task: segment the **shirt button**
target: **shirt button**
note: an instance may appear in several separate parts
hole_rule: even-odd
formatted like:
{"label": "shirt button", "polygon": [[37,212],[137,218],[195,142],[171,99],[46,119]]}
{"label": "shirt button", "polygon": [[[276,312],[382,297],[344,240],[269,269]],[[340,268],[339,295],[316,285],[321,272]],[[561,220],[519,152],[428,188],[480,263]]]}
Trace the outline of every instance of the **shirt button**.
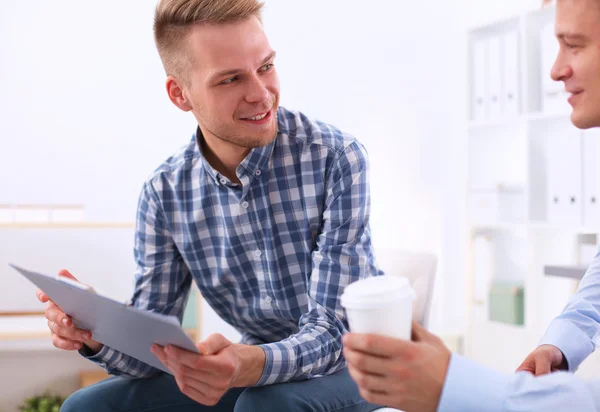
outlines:
{"label": "shirt button", "polygon": [[249,207],[249,203],[247,201],[243,201],[245,202],[242,202],[242,207],[246,209]]}
{"label": "shirt button", "polygon": [[264,299],[264,300],[266,303],[270,303],[272,302],[272,298],[270,296],[266,296]]}
{"label": "shirt button", "polygon": [[262,172],[260,171],[262,170],[256,170],[255,172],[256,176],[260,176]]}
{"label": "shirt button", "polygon": [[254,253],[255,257],[260,257],[262,254],[263,253],[259,250],[256,250]]}
{"label": "shirt button", "polygon": [[224,179],[220,179],[220,183],[224,185],[226,185],[227,181]]}

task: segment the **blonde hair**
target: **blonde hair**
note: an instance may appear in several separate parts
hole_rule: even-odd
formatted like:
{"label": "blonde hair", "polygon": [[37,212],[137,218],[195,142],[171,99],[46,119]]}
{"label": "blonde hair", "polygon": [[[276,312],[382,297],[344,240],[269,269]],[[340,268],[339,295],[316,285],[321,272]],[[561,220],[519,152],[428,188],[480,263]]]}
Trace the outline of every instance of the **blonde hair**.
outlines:
{"label": "blonde hair", "polygon": [[186,82],[186,73],[191,63],[191,59],[186,55],[185,42],[191,26],[201,23],[211,23],[218,24],[229,23],[244,20],[252,16],[261,19],[261,10],[264,4],[256,0],[160,0],[156,8],[153,27],[155,42],[166,73]]}

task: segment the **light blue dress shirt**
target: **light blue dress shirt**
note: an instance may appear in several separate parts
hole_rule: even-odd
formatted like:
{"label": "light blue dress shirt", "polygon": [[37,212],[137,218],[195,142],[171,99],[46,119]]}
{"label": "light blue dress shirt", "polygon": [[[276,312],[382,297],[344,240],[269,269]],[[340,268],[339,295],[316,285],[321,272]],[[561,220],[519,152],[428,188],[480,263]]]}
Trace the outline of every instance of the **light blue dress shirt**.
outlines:
{"label": "light blue dress shirt", "polygon": [[569,365],[569,371],[574,372],[580,365],[595,349],[595,342],[600,332],[600,253],[598,253],[583,278],[575,295],[569,302],[561,314],[552,321],[540,343],[554,345],[562,351]]}
{"label": "light blue dress shirt", "polygon": [[438,410],[438,412],[556,412],[570,411],[585,412],[600,411],[600,379],[585,381],[568,372],[558,372],[538,377],[526,372],[510,374],[499,372],[476,363],[453,353],[450,363]]}
{"label": "light blue dress shirt", "polygon": [[[525,372],[506,374],[487,368],[454,354],[451,359],[438,411],[443,412],[457,411],[464,412],[476,412],[549,411],[555,412],[566,411],[600,411],[600,379],[585,381],[568,372],[559,372],[538,377]],[[579,366],[595,349],[595,342],[600,332],[600,252],[595,258],[581,282],[576,294],[567,305],[562,313],[550,325],[540,343],[554,345],[562,351],[568,363],[570,372],[575,371]]]}

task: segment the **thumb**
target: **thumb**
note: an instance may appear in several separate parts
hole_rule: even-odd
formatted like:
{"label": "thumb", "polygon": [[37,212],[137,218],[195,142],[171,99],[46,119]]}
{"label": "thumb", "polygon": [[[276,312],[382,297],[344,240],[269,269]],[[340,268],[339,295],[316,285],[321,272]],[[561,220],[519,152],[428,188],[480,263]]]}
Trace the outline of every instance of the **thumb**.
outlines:
{"label": "thumb", "polygon": [[91,285],[84,284],[81,282],[73,275],[68,271],[65,269],[63,269],[59,271],[58,276],[61,277],[67,278],[75,281],[83,285],[88,286],[91,291],[96,292],[95,289],[90,286]]}
{"label": "thumb", "polygon": [[69,278],[73,280],[78,281],[70,272],[65,269],[61,269],[58,274],[60,276]]}
{"label": "thumb", "polygon": [[197,348],[198,348],[202,355],[212,355],[216,354],[225,348],[233,344],[228,340],[221,334],[211,334],[204,341],[197,344]]}
{"label": "thumb", "polygon": [[516,370],[515,372],[527,372],[535,375],[535,360],[530,357],[532,356],[528,356],[519,366]]}
{"label": "thumb", "polygon": [[430,333],[422,326],[417,322],[413,320],[412,325],[412,340],[416,342],[427,341],[431,340],[431,339],[435,336]]}
{"label": "thumb", "polygon": [[540,356],[535,359],[535,376],[538,376],[548,374],[551,372],[551,361],[545,357]]}

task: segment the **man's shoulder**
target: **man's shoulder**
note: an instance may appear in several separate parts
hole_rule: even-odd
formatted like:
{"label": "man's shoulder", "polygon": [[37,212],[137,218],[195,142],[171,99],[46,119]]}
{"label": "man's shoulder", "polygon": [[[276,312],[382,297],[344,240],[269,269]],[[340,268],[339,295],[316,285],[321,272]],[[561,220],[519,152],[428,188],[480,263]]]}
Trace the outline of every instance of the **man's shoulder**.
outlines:
{"label": "man's shoulder", "polygon": [[199,158],[199,153],[197,147],[195,133],[191,140],[185,145],[181,147],[158,166],[146,179],[146,183],[151,185],[158,189],[166,183],[174,183],[183,178],[185,174],[189,172],[197,162]]}
{"label": "man's shoulder", "polygon": [[364,150],[362,144],[352,135],[341,130],[335,126],[310,117],[301,112],[289,110],[281,106],[278,110],[278,124],[280,134],[286,137],[289,144],[293,144],[302,145],[306,147],[315,146],[322,146],[336,156],[343,154],[350,147],[355,147],[360,150]]}

